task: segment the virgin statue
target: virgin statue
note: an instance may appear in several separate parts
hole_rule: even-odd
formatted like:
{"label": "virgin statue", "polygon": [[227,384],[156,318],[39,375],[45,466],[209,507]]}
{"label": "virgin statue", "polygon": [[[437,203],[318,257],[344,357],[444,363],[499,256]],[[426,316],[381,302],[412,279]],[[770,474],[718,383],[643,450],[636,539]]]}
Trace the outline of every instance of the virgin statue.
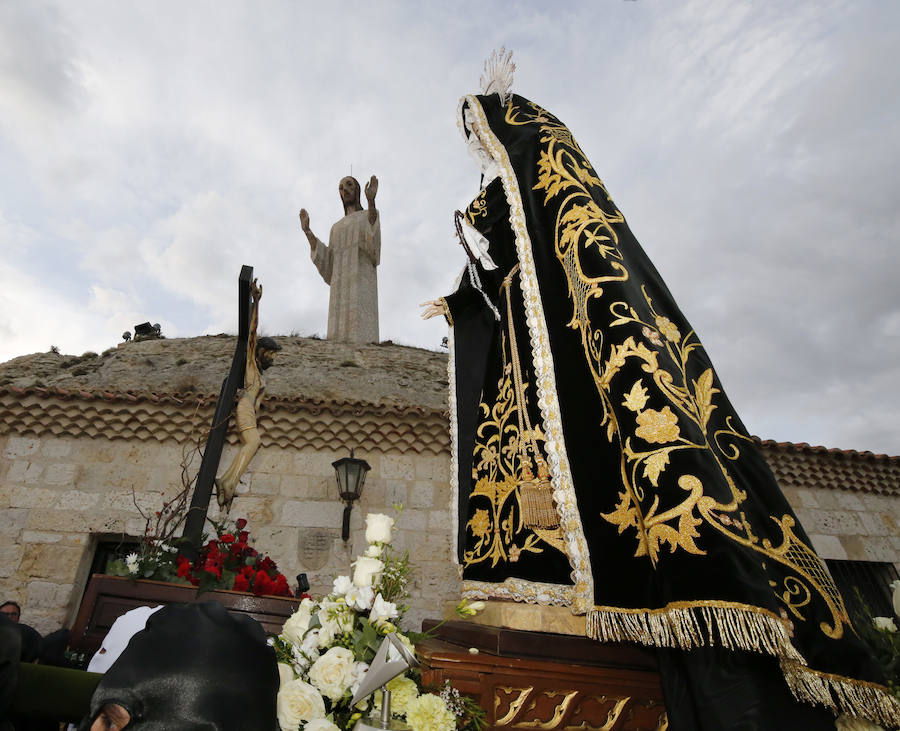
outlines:
{"label": "virgin statue", "polygon": [[453,509],[457,528],[454,552],[466,596],[565,607],[586,617],[587,635],[599,641],[627,641],[657,647],[671,729],[780,728],[834,728],[834,716],[844,713],[887,725],[900,723],[900,704],[888,693],[878,668],[854,631],[843,599],[729,400],[706,352],[570,130],[548,110],[510,91],[511,69],[504,56],[495,57],[483,94],[463,96],[457,111],[461,133],[482,168],[482,188],[455,222],[469,259],[453,294],[425,304],[424,318],[443,313],[449,322]]}

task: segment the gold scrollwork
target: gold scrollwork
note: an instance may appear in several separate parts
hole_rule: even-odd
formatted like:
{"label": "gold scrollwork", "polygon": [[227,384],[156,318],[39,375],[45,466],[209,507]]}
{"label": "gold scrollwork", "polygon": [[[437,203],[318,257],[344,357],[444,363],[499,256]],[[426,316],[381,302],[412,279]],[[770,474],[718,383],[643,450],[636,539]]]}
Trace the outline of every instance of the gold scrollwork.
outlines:
{"label": "gold scrollwork", "polygon": [[[704,554],[701,526],[705,523],[720,534],[779,562],[797,574],[796,583],[784,587],[790,611],[798,617],[811,602],[803,590],[811,590],[822,599],[832,616],[830,622],[821,622],[820,629],[830,637],[839,638],[850,621],[837,588],[813,551],[791,531],[794,521],[789,515],[770,517],[782,533],[779,547],[758,538],[742,506],[748,495],[736,485],[728,466],[741,456],[741,442],[750,438],[735,428],[730,413],[712,425],[714,411],[725,408],[712,368],[706,367],[694,378],[696,355],[703,347],[693,331],[682,332],[669,314],[658,309],[643,286],[643,304],[611,301],[608,321],[598,317],[595,301],[609,296],[604,289],[629,280],[617,229],[625,220],[566,127],[536,104],[524,108],[509,102],[504,118],[509,125],[539,124],[542,147],[536,164],[537,180],[534,190],[544,192],[544,204],[556,204],[555,253],[567,280],[572,313],[568,326],[580,333],[586,363],[594,379],[601,404],[600,425],[606,427],[606,440],[618,443],[621,450],[621,489],[615,509],[601,516],[622,532],[634,530],[637,545],[634,556],[646,556],[655,564],[661,548]],[[688,494],[675,505],[660,508],[657,487],[662,476],[673,469],[673,457],[682,450],[702,450],[711,456],[731,495],[720,500],[706,494],[699,476],[683,473],[670,478]],[[629,360],[637,360],[645,376],[625,386],[623,403],[613,403],[614,381]],[[647,407],[652,392],[657,401],[656,409]],[[584,256],[594,250],[588,263]]]}
{"label": "gold scrollwork", "polygon": [[[499,686],[495,688],[494,701],[495,726],[504,726],[509,725],[519,712],[532,693],[534,689],[533,687],[525,687]],[[502,698],[498,693],[498,691],[506,694],[510,696],[516,695],[508,704],[506,711],[502,717],[497,717],[497,713],[501,710],[503,704],[507,702],[507,698]]]}

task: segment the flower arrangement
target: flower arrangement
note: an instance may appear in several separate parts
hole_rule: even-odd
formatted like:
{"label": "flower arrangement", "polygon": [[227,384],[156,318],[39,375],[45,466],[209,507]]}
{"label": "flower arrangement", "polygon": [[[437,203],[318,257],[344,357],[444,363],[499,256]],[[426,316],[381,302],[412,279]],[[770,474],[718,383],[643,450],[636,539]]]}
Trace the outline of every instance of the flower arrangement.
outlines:
{"label": "flower arrangement", "polygon": [[[404,603],[411,574],[407,553],[399,554],[391,545],[393,518],[383,514],[369,514],[366,518],[367,550],[353,562],[352,580],[349,575],[337,576],[328,595],[316,601],[306,597],[297,612],[286,621],[281,634],[272,640],[279,663],[281,682],[277,703],[280,731],[351,731],[356,721],[381,706],[380,691],[352,707],[350,702],[385,636],[392,633],[413,653],[413,643],[424,635],[403,632],[400,628],[407,607]],[[414,731],[481,731],[485,713],[472,701],[448,685],[441,689],[423,689],[417,670],[411,669],[389,682],[392,717],[405,719]],[[463,600],[456,610],[462,616],[472,616],[479,607]]]}
{"label": "flower arrangement", "polygon": [[217,589],[225,589],[252,593],[259,595],[294,596],[285,576],[279,572],[275,562],[252,547],[246,519],[240,518],[233,523],[209,521],[215,527],[216,537],[206,540],[193,560],[180,551],[183,546],[181,539],[159,539],[146,533],[142,539],[138,551],[130,554],[123,560],[110,561],[107,567],[107,573],[135,579],[146,579],[194,585],[201,592]]}

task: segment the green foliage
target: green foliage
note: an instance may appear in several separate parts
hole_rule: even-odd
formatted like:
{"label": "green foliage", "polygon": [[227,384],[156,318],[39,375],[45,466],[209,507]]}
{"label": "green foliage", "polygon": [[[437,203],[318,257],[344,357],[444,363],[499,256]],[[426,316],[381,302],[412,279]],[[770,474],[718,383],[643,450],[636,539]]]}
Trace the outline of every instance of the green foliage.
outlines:
{"label": "green foliage", "polygon": [[900,631],[877,628],[871,610],[857,587],[855,590],[858,609],[852,611],[854,627],[862,640],[868,645],[885,675],[887,687],[896,698],[900,701]]}

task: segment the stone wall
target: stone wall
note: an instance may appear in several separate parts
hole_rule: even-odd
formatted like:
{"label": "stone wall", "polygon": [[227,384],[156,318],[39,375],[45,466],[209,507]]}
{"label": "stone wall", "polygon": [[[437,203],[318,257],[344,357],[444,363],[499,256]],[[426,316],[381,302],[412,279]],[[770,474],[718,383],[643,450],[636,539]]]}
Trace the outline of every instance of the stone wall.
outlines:
{"label": "stone wall", "polygon": [[900,572],[900,497],[826,489],[784,488],[785,493],[820,556],[825,559],[851,560],[893,563]]}
{"label": "stone wall", "polygon": [[[146,511],[155,511],[180,485],[181,446],[172,442],[135,442],[49,436],[29,437],[10,435],[0,438],[0,508],[6,517],[0,524],[0,598],[20,601],[24,621],[44,633],[71,623],[83,592],[97,539],[141,535],[145,524],[134,502]],[[328,592],[332,575],[350,572],[350,563],[365,547],[363,521],[366,512],[393,512],[393,504],[405,505],[395,528],[395,547],[410,552],[416,578],[411,597],[410,626],[417,626],[423,617],[440,615],[443,602],[459,597],[458,581],[450,557],[448,455],[387,452],[383,454],[359,453],[371,466],[362,499],[352,512],[351,539],[345,544],[340,537],[342,505],[338,500],[332,461],[348,454],[342,446],[338,452],[271,447],[259,452],[240,486],[230,515],[247,518],[258,548],[272,555],[289,579],[306,571],[314,594]],[[223,453],[222,464],[229,463],[233,447]]]}

